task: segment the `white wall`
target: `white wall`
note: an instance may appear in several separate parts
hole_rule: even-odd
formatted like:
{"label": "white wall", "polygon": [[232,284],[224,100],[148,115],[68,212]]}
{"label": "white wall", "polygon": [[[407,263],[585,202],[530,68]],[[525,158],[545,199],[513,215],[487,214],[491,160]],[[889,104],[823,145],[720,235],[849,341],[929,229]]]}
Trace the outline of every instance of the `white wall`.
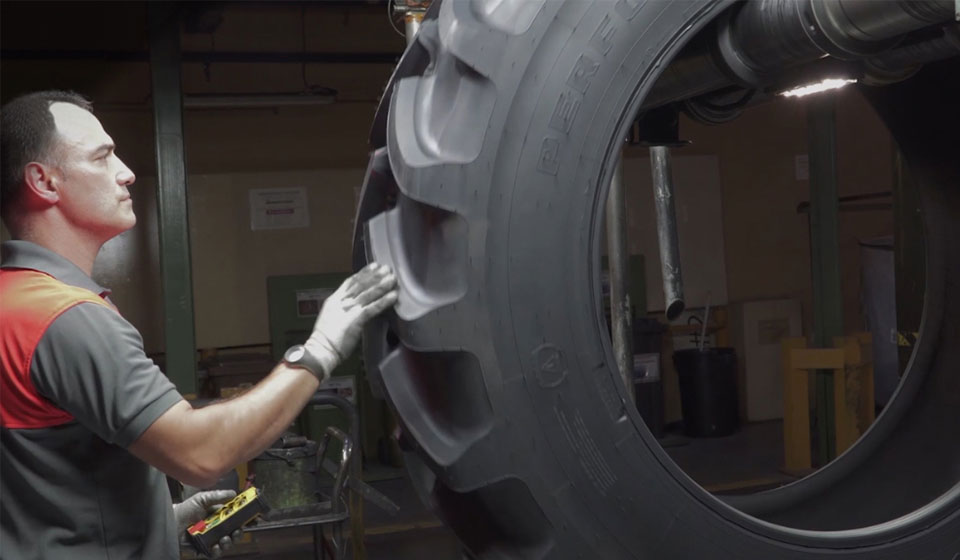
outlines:
{"label": "white wall", "polygon": [[[195,175],[188,177],[188,196],[196,339],[198,349],[269,342],[266,278],[272,275],[342,272],[350,270],[353,214],[356,206],[356,190],[363,178],[363,169],[326,169],[278,172]],[[140,178],[132,191],[139,222],[134,229],[107,243],[99,255],[94,272],[96,280],[114,291],[113,299],[123,315],[141,331],[148,353],[163,351],[163,311],[157,230],[155,178]],[[309,228],[251,231],[248,190],[267,187],[302,186],[307,190],[310,219]]]}
{"label": "white wall", "polygon": [[[325,169],[327,170],[203,175],[190,177],[189,204],[197,346],[203,348],[269,342],[266,277],[273,275],[349,272],[352,240],[352,225],[356,204],[354,189],[362,183],[363,169]],[[249,189],[303,186],[307,192],[310,223],[308,228],[252,231],[250,220]]]}

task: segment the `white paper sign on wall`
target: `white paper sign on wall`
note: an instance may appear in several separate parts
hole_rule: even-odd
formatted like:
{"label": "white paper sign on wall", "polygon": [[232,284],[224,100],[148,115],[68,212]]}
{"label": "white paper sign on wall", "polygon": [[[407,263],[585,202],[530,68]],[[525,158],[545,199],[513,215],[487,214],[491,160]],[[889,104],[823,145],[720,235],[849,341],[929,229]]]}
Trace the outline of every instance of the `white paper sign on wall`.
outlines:
{"label": "white paper sign on wall", "polygon": [[309,217],[306,188],[302,187],[291,187],[287,188],[276,188],[254,189],[249,190],[250,204],[251,230],[257,230],[304,228],[309,227]]}

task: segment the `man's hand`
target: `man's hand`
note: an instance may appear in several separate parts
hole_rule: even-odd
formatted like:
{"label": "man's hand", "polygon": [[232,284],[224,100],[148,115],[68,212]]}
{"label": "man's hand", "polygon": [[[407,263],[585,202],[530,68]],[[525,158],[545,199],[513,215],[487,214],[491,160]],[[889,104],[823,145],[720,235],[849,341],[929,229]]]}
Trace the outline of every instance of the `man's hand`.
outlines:
{"label": "man's hand", "polygon": [[323,366],[325,377],[329,377],[336,366],[352,353],[358,342],[364,325],[367,321],[395,304],[397,300],[396,277],[389,266],[372,263],[349,278],[331,295],[325,301],[315,324],[313,332],[305,344],[307,349]]}
{"label": "man's hand", "polygon": [[[183,502],[173,505],[174,513],[177,524],[178,537],[183,540],[187,528],[205,518],[221,506],[236,496],[236,492],[232,490],[215,490],[211,491],[199,492]],[[212,546],[212,558],[217,558],[232,546],[233,540],[239,539],[242,534],[242,530],[238,529],[228,536],[222,537],[217,545]]]}

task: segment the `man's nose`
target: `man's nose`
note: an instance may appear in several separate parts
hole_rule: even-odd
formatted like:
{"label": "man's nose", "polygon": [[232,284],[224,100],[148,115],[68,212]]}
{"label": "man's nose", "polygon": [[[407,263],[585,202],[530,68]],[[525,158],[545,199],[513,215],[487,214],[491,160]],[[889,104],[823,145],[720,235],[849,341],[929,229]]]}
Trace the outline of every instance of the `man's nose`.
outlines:
{"label": "man's nose", "polygon": [[134,183],[136,178],[134,173],[121,161],[120,162],[121,168],[118,173],[117,177],[117,181],[120,185],[125,186],[129,186]]}

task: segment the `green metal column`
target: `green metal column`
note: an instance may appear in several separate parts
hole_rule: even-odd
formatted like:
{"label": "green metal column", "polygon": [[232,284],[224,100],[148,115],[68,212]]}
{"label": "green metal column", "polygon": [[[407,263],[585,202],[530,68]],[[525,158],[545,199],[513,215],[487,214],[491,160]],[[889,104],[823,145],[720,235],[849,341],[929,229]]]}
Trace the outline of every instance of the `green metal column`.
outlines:
{"label": "green metal column", "polygon": [[920,195],[912,183],[901,152],[894,145],[893,180],[893,189],[894,230],[896,313],[898,336],[899,372],[903,373],[912,354],[920,324],[924,299],[925,279],[925,245]]}
{"label": "green metal column", "polygon": [[197,393],[196,356],[190,250],[189,239],[182,117],[180,46],[180,30],[177,6],[172,2],[147,2],[153,103],[155,120],[158,177],[157,198],[163,295],[164,303],[166,372],[181,393]]}
{"label": "green metal column", "polygon": [[[837,182],[835,98],[829,94],[811,98],[808,103],[808,135],[810,194],[810,234],[814,329],[813,344],[817,347],[833,347],[833,337],[843,334],[841,277],[839,259],[838,226],[839,203]],[[815,377],[815,415],[817,423],[819,465],[824,465],[835,456],[832,371],[818,371]]]}

